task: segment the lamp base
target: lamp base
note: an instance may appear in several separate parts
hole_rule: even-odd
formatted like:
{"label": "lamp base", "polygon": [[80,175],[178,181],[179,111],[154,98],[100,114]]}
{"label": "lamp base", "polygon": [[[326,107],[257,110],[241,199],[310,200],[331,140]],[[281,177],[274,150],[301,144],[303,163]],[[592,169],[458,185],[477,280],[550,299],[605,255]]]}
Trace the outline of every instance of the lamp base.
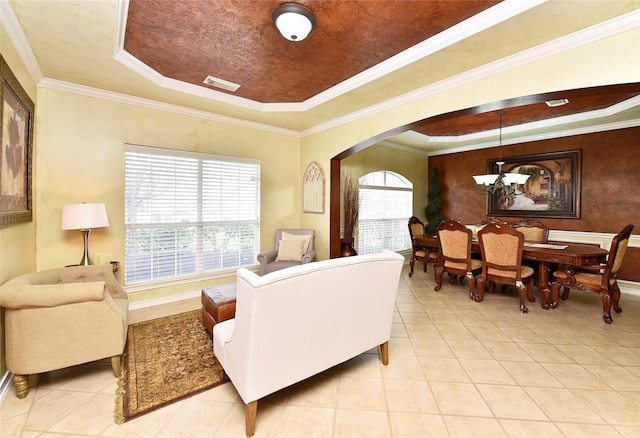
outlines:
{"label": "lamp base", "polygon": [[82,259],[79,264],[80,265],[88,266],[89,265],[93,265],[93,263],[90,258],[89,253],[88,245],[89,239],[89,235],[91,231],[91,229],[83,229],[85,230],[81,230],[83,234],[84,244],[84,251]]}

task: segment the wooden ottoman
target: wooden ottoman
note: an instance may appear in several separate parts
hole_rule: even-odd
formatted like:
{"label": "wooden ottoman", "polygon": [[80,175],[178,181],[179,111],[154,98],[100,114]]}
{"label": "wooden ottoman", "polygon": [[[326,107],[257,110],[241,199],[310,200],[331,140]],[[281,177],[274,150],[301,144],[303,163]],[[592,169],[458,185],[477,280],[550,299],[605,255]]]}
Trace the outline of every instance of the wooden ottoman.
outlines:
{"label": "wooden ottoman", "polygon": [[202,307],[202,319],[209,334],[212,335],[215,324],[235,317],[236,301],[236,283],[228,284],[202,289],[201,297]]}

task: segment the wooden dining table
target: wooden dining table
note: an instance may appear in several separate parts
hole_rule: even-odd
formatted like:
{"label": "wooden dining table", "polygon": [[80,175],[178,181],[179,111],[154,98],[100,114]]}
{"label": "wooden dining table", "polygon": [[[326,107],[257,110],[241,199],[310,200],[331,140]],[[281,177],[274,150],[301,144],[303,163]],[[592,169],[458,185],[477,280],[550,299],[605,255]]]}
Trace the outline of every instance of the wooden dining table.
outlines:
{"label": "wooden dining table", "polygon": [[[522,259],[537,262],[538,266],[537,273],[538,286],[543,310],[557,307],[557,297],[551,297],[550,278],[550,265],[554,263],[559,265],[561,269],[569,271],[576,267],[597,265],[605,261],[608,254],[607,250],[593,245],[558,242],[551,242],[547,244],[524,244]],[[414,238],[415,245],[438,249],[438,236],[423,236]],[[472,252],[480,254],[480,244],[475,238],[472,243]]]}

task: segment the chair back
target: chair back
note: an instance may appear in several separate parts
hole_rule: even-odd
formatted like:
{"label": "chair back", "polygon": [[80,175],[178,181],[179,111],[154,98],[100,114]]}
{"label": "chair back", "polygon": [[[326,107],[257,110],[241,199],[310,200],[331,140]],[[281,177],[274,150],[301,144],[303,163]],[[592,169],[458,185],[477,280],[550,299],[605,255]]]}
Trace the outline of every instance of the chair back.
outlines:
{"label": "chair back", "polygon": [[483,276],[490,275],[515,278],[517,281],[521,281],[521,267],[524,242],[524,235],[520,232],[512,228],[508,224],[501,222],[494,222],[488,224],[478,232],[478,237],[482,254],[483,270]]}
{"label": "chair back", "polygon": [[614,281],[617,274],[621,266],[627,249],[630,236],[634,228],[634,224],[629,224],[619,233],[613,238],[610,249],[609,256],[604,272],[604,275],[609,277],[609,281]]}
{"label": "chair back", "polygon": [[446,267],[451,267],[459,269],[471,270],[471,257],[472,231],[459,221],[451,220],[443,221],[437,228],[436,233],[438,237],[439,253],[439,265]]}
{"label": "chair back", "polygon": [[420,237],[424,236],[424,224],[418,217],[412,216],[408,222],[408,226],[411,239],[413,244],[414,237]]}
{"label": "chair back", "polygon": [[510,226],[524,235],[525,242],[536,243],[547,243],[548,241],[549,230],[548,227],[537,220],[528,218],[514,224]]}
{"label": "chair back", "polygon": [[311,229],[276,229],[276,240],[275,247],[278,251],[280,241],[283,237],[283,233],[286,233],[290,235],[295,235],[300,237],[306,239],[306,244],[304,254],[308,253],[313,250],[313,245],[315,234],[315,230]]}

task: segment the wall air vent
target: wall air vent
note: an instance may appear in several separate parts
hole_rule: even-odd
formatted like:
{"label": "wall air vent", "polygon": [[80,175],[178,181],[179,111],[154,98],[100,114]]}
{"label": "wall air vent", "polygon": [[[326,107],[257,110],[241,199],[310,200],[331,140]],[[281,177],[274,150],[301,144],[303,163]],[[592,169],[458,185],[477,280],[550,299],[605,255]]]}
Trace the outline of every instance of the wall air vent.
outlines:
{"label": "wall air vent", "polygon": [[204,79],[203,83],[211,86],[229,91],[234,92],[241,86],[235,83],[214,77],[209,75]]}
{"label": "wall air vent", "polygon": [[564,105],[570,102],[569,101],[568,99],[556,99],[558,100],[553,100],[545,101],[548,107],[555,107]]}

